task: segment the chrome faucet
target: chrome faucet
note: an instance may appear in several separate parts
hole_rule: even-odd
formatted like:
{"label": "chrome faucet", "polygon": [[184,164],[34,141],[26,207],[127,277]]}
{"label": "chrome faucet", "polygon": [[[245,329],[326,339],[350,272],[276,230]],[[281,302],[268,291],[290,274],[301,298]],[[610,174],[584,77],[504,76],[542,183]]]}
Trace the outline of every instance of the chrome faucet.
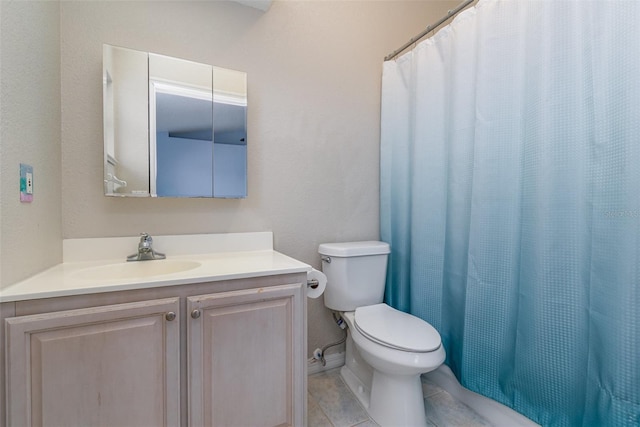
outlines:
{"label": "chrome faucet", "polygon": [[153,241],[152,237],[147,233],[141,233],[139,242],[138,247],[138,252],[127,257],[127,261],[141,261],[152,260],[165,259],[166,255],[162,253],[157,252],[152,248]]}

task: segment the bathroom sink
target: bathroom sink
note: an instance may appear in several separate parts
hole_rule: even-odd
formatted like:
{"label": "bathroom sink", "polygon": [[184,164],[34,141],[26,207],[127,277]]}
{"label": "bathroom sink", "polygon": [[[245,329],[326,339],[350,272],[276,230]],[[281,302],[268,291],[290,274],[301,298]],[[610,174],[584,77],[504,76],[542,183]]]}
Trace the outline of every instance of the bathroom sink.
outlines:
{"label": "bathroom sink", "polygon": [[167,275],[191,270],[201,266],[201,262],[184,260],[168,260],[160,260],[129,262],[124,262],[82,269],[71,274],[76,278],[83,280],[123,280]]}

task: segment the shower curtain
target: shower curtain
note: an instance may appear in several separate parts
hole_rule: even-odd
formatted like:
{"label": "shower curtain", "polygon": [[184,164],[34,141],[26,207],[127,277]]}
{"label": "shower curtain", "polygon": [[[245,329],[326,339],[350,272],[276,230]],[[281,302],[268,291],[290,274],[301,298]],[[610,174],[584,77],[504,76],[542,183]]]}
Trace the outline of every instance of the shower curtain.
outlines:
{"label": "shower curtain", "polygon": [[640,426],[640,1],[513,0],[480,0],[476,7],[466,10],[449,25],[398,59],[383,63],[381,150],[381,237],[392,246],[385,299],[391,305],[427,320],[440,332],[447,354],[447,362],[464,386],[513,408],[540,424],[559,426]]}

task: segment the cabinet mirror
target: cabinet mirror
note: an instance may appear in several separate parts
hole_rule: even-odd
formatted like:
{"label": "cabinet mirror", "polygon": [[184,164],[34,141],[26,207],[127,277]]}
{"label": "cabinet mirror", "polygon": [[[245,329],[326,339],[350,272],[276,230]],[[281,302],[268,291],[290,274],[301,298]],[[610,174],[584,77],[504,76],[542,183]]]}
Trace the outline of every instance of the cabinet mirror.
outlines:
{"label": "cabinet mirror", "polygon": [[246,73],[180,59],[108,45],[103,46],[104,164],[104,195],[125,197],[203,197],[246,198],[246,172],[247,138],[246,126],[247,92]]}

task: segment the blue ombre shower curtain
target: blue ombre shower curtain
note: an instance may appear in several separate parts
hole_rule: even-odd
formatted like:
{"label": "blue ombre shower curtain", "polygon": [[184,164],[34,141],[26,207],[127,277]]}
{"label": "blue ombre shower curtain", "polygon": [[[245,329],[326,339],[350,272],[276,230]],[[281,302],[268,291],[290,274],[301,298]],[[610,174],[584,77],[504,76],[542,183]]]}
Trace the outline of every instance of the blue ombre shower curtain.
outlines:
{"label": "blue ombre shower curtain", "polygon": [[438,33],[398,59],[384,63],[382,97],[381,188],[381,236],[392,248],[388,272],[386,302],[429,321],[441,334],[447,353],[447,363],[466,387],[505,404],[545,426],[640,426],[640,1],[482,0]]}

